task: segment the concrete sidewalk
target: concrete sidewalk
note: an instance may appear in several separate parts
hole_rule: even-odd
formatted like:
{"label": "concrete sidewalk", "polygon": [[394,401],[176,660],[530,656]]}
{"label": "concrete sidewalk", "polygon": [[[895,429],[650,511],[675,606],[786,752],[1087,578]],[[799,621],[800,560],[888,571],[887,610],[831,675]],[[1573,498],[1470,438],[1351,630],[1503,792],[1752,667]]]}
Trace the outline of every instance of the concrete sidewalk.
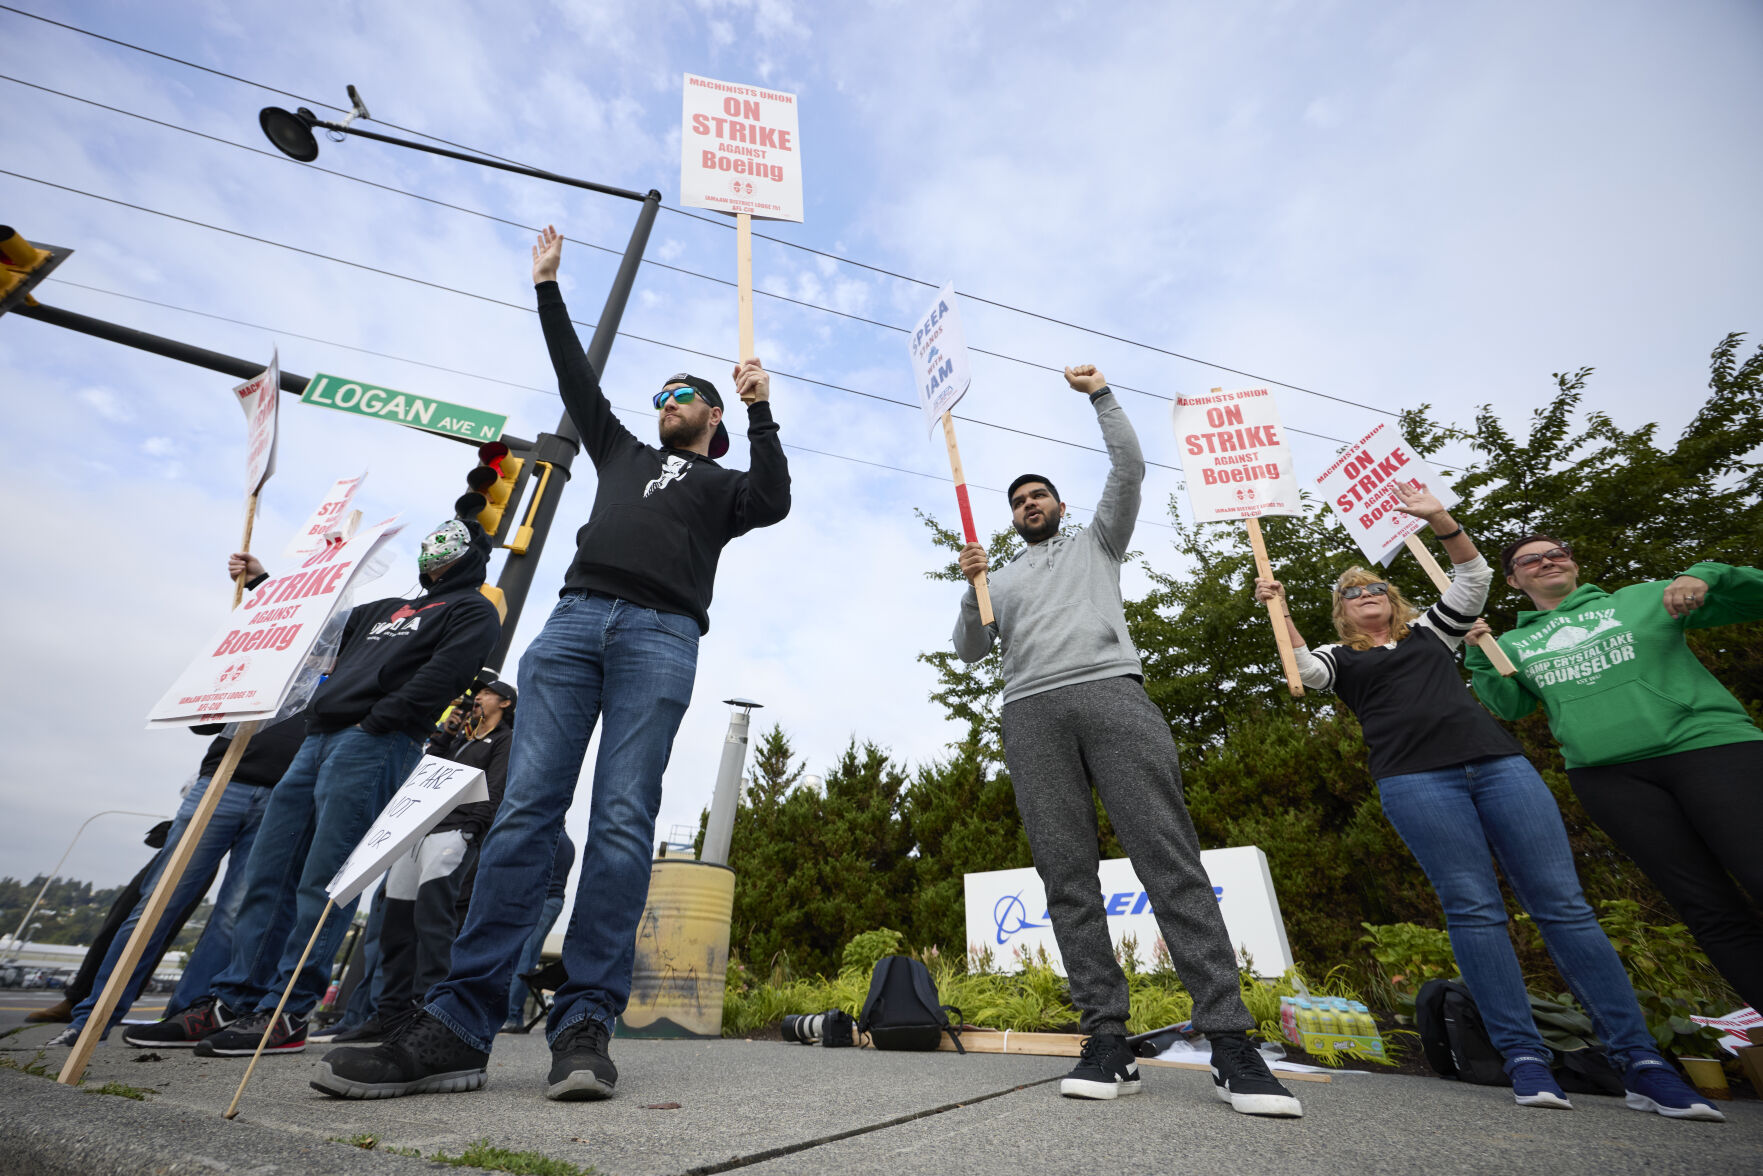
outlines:
{"label": "concrete sidewalk", "polygon": [[[1619,1100],[1578,1096],[1576,1112],[1520,1109],[1507,1091],[1394,1075],[1336,1075],[1330,1083],[1292,1083],[1307,1108],[1303,1120],[1259,1120],[1235,1114],[1214,1098],[1208,1075],[1188,1070],[1146,1068],[1144,1094],[1108,1104],[1063,1100],[1052,1082],[1071,1067],[1068,1059],[989,1055],[897,1054],[745,1042],[613,1042],[621,1077],[617,1098],[603,1103],[555,1104],[542,1097],[548,1050],[538,1036],[499,1039],[486,1090],[371,1102],[336,1101],[310,1089],[307,1078],[324,1046],[262,1062],[234,1122],[220,1117],[245,1069],[243,1060],[195,1058],[186,1051],[160,1051],[160,1061],[116,1041],[97,1050],[85,1089],[113,1082],[156,1092],[145,1103],[62,1088],[41,1078],[0,1069],[0,1152],[8,1173],[396,1173],[433,1169],[429,1162],[335,1142],[370,1134],[385,1145],[455,1155],[474,1141],[554,1157],[613,1176],[662,1176],[750,1169],[756,1176],[808,1172],[941,1173],[979,1169],[1071,1173],[1179,1169],[1203,1173],[1480,1173],[1745,1172],[1763,1169],[1763,1103],[1724,1103],[1728,1124],[1676,1122],[1627,1110]],[[27,1064],[54,1029],[34,1027],[0,1042],[5,1057]],[[51,1075],[66,1054],[46,1051]]]}

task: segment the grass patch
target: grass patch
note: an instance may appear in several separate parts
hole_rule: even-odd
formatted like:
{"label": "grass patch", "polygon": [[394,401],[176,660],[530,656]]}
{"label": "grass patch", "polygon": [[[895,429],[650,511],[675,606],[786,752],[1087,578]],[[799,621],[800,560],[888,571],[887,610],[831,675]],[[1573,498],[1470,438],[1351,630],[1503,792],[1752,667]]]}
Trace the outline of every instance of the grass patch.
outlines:
{"label": "grass patch", "polygon": [[109,1095],[126,1098],[136,1101],[145,1102],[148,1097],[158,1092],[112,1081],[106,1083],[102,1086],[85,1090],[89,1094]]}
{"label": "grass patch", "polygon": [[0,1067],[15,1070],[29,1075],[41,1077],[50,1077],[47,1065],[47,1055],[45,1050],[38,1050],[30,1062],[21,1062],[14,1058],[8,1057],[0,1057]]}
{"label": "grass patch", "polygon": [[435,1162],[464,1167],[474,1167],[494,1171],[513,1173],[517,1176],[596,1176],[597,1170],[591,1167],[583,1167],[531,1151],[515,1151],[491,1146],[487,1138],[468,1146],[458,1157],[439,1153],[430,1158]]}

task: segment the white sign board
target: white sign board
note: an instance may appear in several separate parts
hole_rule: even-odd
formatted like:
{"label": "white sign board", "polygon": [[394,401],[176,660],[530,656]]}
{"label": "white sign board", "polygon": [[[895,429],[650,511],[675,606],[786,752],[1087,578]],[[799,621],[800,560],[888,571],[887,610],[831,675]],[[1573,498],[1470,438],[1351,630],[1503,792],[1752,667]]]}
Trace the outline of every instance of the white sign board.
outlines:
{"label": "white sign board", "polygon": [[971,380],[967,348],[954,289],[952,283],[942,288],[929,308],[913,327],[908,343],[918,396],[929,430],[934,433],[945,413],[950,411],[968,390]]}
{"label": "white sign board", "polygon": [[248,425],[246,492],[247,496],[256,494],[274,471],[277,444],[279,389],[279,352],[272,352],[272,360],[267,370],[255,378],[237,386],[233,390],[245,415]]}
{"label": "white sign board", "polygon": [[488,800],[487,780],[484,771],[443,758],[425,755],[397,792],[327,886],[327,893],[338,907],[351,902],[402,854],[408,851],[458,805]]}
{"label": "white sign board", "polygon": [[1266,386],[1176,397],[1172,408],[1174,429],[1180,449],[1184,479],[1196,522],[1203,523],[1262,516],[1299,514],[1299,491],[1289,447],[1285,441],[1274,396]]}
{"label": "white sign board", "polygon": [[1460,501],[1436,471],[1417,455],[1396,430],[1381,422],[1356,444],[1349,446],[1314,482],[1368,559],[1387,565],[1408,538],[1425,528],[1425,521],[1401,511],[1394,487],[1397,482],[1425,485],[1448,510]]}
{"label": "white sign board", "polygon": [[[1065,973],[1053,931],[1044,889],[1035,868],[965,874],[966,923],[969,955],[989,950],[997,969],[1014,972],[1044,949],[1058,973]],[[1258,976],[1278,976],[1294,965],[1265,854],[1256,846],[1203,851],[1200,856],[1240,963],[1246,954]],[[1140,966],[1150,968],[1160,936],[1149,898],[1127,858],[1100,861],[1098,873],[1111,939],[1117,948],[1125,937],[1134,937]]]}
{"label": "white sign board", "polygon": [[148,727],[260,719],[276,714],[325,624],[351,585],[373,578],[362,572],[380,546],[400,529],[389,520],[321,553],[309,564],[269,578],[256,587],[228,617],[148,714]]}
{"label": "white sign board", "polygon": [[798,222],[803,220],[802,180],[796,95],[685,74],[684,82],[680,201],[682,205]]}
{"label": "white sign board", "polygon": [[365,471],[356,477],[340,479],[335,482],[315,511],[295,534],[283,554],[290,559],[304,560],[340,540],[342,527],[351,502],[367,475]]}

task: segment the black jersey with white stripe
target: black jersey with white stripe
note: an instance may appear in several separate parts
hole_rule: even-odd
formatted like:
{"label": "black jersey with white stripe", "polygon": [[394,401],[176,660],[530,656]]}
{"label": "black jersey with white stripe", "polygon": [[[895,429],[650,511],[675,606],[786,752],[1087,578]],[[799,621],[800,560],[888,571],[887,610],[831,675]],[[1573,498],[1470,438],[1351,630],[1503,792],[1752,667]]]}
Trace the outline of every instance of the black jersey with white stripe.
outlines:
{"label": "black jersey with white stripe", "polygon": [[1362,651],[1339,643],[1297,651],[1301,676],[1307,688],[1332,690],[1358,717],[1368,747],[1370,772],[1375,779],[1436,769],[1494,756],[1522,754],[1521,746],[1475,699],[1458,670],[1455,653],[1484,603],[1492,571],[1479,559],[1454,567],[1452,588],[1411,623],[1405,639]]}

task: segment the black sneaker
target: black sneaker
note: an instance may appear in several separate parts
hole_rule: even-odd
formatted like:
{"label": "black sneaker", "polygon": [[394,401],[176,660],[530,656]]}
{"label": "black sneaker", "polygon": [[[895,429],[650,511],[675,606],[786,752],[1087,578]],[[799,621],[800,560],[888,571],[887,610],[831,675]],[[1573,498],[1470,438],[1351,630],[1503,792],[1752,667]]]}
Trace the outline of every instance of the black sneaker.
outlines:
{"label": "black sneaker", "polygon": [[553,1063],[548,1077],[547,1098],[559,1101],[595,1100],[611,1097],[617,1080],[617,1070],[609,1055],[610,1031],[605,1024],[589,1016],[565,1029],[551,1045]]}
{"label": "black sneaker", "polygon": [[214,996],[206,995],[181,1012],[156,1023],[126,1027],[122,1036],[124,1042],[130,1046],[159,1048],[193,1048],[206,1037],[222,1030],[235,1022],[237,1015]]}
{"label": "black sneaker", "polygon": [[1212,1049],[1211,1066],[1217,1097],[1239,1113],[1278,1117],[1302,1117],[1302,1110],[1298,1099],[1273,1077],[1258,1049],[1242,1032],[1207,1034]]}
{"label": "black sneaker", "polygon": [[356,1027],[327,1035],[315,1035],[310,1039],[317,1042],[327,1042],[339,1045],[347,1044],[376,1043],[385,1040],[389,1033],[378,1016],[372,1016]]}
{"label": "black sneaker", "polygon": [[1141,1086],[1138,1063],[1123,1035],[1093,1035],[1084,1039],[1077,1067],[1061,1081],[1061,1094],[1067,1097],[1105,1100],[1139,1093]]}
{"label": "black sneaker", "polygon": [[488,1054],[471,1047],[439,1020],[418,1009],[378,1046],[339,1048],[325,1054],[310,1085],[317,1090],[336,1097],[355,1099],[389,1098],[421,1093],[458,1093],[478,1090],[486,1084]]}
{"label": "black sneaker", "polygon": [[[272,1013],[260,1010],[243,1015],[231,1025],[204,1038],[196,1047],[196,1055],[204,1057],[233,1057],[254,1055],[271,1020]],[[265,1055],[298,1053],[305,1051],[307,1028],[305,1019],[284,1013],[280,1016],[263,1049]]]}

